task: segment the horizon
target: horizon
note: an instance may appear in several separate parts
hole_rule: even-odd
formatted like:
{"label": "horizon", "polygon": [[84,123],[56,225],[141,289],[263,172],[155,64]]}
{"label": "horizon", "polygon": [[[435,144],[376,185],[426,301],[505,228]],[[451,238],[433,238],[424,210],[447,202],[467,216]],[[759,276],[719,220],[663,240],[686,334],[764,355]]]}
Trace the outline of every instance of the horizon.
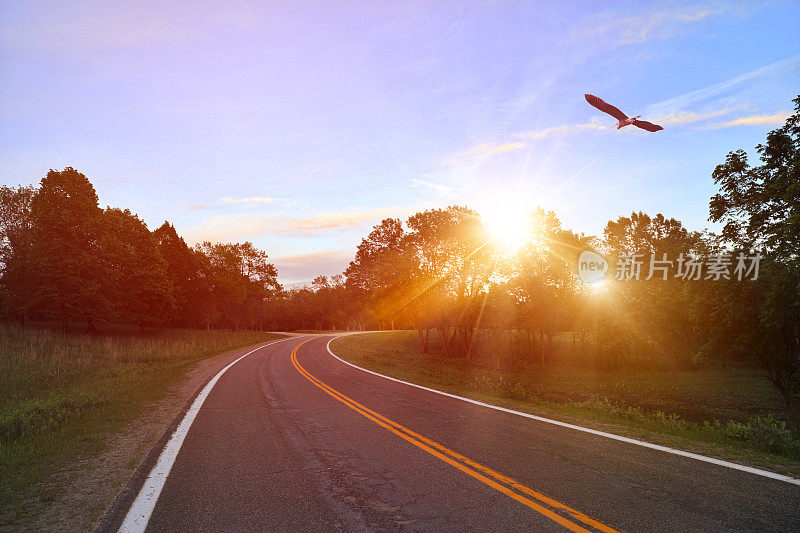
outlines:
{"label": "horizon", "polygon": [[[797,3],[678,3],[668,5],[611,3],[598,10],[574,4],[459,6],[455,4],[372,6],[360,9],[312,4],[228,7],[209,3],[203,9],[114,6],[5,6],[2,27],[2,175],[4,184],[37,184],[49,169],[76,168],[94,183],[102,205],[132,209],[153,229],[168,220],[191,245],[201,240],[250,242],[267,251],[286,287],[309,282],[314,276],[341,273],[372,226],[387,217],[402,218],[424,209],[463,204],[483,214],[500,206],[511,211],[540,208],[556,212],[564,227],[589,235],[601,235],[606,222],[637,211],[679,219],[690,230],[708,229],[708,199],[716,189],[710,174],[731,150],[749,152],[788,117],[800,78],[800,32],[792,23],[800,14]],[[664,131],[649,133],[630,127],[616,131],[613,120],[586,104],[584,93],[595,94],[629,114],[664,125]]]}

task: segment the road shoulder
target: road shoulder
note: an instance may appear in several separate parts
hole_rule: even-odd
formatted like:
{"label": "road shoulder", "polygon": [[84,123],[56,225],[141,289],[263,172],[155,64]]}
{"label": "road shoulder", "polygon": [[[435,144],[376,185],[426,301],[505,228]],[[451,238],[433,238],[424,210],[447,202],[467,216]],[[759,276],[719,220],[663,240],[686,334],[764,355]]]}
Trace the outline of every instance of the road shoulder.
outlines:
{"label": "road shoulder", "polygon": [[[121,430],[107,437],[100,454],[80,456],[61,467],[39,483],[38,492],[51,492],[56,495],[27,523],[14,524],[22,530],[83,531],[96,529],[115,502],[119,494],[145,462],[159,441],[165,437],[170,427],[184,412],[194,397],[211,378],[228,364],[249,350],[263,343],[235,349],[201,360],[185,373],[181,380],[171,385],[164,396],[148,405],[139,416]],[[58,491],[50,491],[51,487],[58,487]]]}

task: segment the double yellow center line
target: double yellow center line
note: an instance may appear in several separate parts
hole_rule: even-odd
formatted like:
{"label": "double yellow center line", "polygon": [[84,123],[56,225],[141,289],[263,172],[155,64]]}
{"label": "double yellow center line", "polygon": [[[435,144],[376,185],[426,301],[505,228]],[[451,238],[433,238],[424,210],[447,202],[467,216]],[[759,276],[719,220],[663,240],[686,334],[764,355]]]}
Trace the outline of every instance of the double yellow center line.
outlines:
{"label": "double yellow center line", "polygon": [[570,507],[531,489],[506,476],[467,458],[377,413],[327,385],[312,375],[298,362],[297,353],[300,347],[313,339],[309,339],[296,346],[291,354],[291,361],[300,374],[328,394],[362,415],[412,444],[478,480],[536,511],[574,532],[601,531],[607,533],[618,533],[616,530]]}

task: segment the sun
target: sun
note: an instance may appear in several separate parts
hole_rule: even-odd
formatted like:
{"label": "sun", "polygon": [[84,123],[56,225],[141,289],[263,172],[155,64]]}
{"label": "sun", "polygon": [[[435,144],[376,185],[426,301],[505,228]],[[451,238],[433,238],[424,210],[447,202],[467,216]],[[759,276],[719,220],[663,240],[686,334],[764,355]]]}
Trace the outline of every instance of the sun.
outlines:
{"label": "sun", "polygon": [[512,253],[517,251],[531,241],[530,218],[528,210],[518,205],[498,203],[490,208],[481,211],[481,218],[493,242],[506,252]]}

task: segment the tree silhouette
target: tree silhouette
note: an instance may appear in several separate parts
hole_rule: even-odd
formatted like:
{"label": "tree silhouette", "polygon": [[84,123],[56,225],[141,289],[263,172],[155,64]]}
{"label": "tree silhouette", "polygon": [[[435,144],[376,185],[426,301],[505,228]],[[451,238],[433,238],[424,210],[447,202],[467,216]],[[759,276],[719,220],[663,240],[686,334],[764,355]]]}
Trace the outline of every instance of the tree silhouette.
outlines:
{"label": "tree silhouette", "polygon": [[148,326],[163,324],[175,313],[175,303],[172,284],[167,275],[165,262],[159,251],[155,237],[150,232],[144,222],[127,210],[108,208],[103,213],[103,238],[102,247],[105,266],[105,292],[111,302],[117,322]]}
{"label": "tree silhouette", "polygon": [[202,278],[202,261],[197,253],[186,245],[185,241],[177,233],[173,225],[165,222],[153,232],[159,253],[165,262],[165,272],[171,286],[175,307],[174,315],[167,317],[166,323],[177,325],[191,325],[201,322],[203,317],[202,307],[207,298],[207,290]]}
{"label": "tree silhouette", "polygon": [[30,305],[28,288],[31,281],[27,266],[27,257],[30,252],[31,240],[31,202],[36,191],[36,187],[13,187],[1,186],[0,191],[0,291],[4,314],[18,317],[23,324]]}
{"label": "tree silhouette", "polygon": [[102,214],[94,188],[85,176],[68,166],[61,172],[51,170],[42,180],[39,188],[31,202],[31,216],[32,238],[30,252],[24,260],[31,279],[28,289],[29,304],[43,314],[61,320],[63,329],[67,330],[70,320],[82,319],[92,323],[108,315],[111,308],[106,290],[106,267],[102,250]]}

